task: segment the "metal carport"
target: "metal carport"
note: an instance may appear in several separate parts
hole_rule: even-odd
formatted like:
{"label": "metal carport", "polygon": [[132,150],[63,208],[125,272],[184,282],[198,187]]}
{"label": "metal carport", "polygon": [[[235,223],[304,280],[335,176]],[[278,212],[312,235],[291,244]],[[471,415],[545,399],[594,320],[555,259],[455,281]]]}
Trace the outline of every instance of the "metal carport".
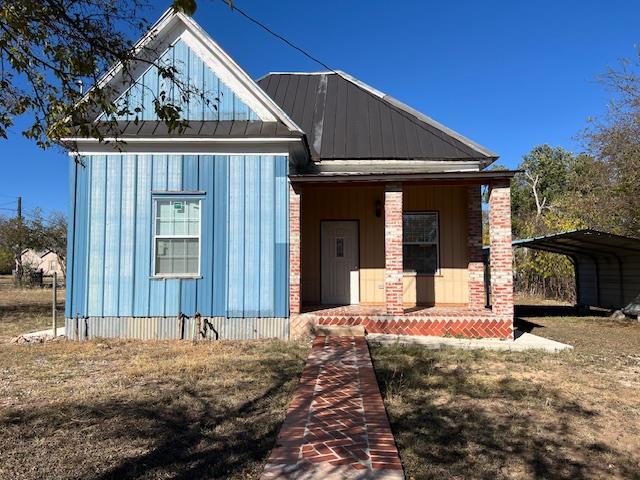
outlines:
{"label": "metal carport", "polygon": [[640,292],[640,239],[616,235],[589,229],[583,229],[539,237],[512,241],[514,247],[523,247],[562,254],[570,258],[575,268],[577,305],[582,306],[592,306],[613,309],[621,309],[634,301]]}

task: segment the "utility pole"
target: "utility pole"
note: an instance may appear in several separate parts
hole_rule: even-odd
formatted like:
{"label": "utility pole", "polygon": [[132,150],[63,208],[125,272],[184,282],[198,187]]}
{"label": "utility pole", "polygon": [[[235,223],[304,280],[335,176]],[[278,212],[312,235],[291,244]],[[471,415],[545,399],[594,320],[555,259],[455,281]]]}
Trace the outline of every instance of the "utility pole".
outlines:
{"label": "utility pole", "polygon": [[[23,280],[22,275],[23,277],[22,252],[23,247],[20,243],[18,246],[18,251],[16,259],[16,266],[15,273],[14,282],[21,285]],[[19,229],[18,238],[22,235],[22,197],[18,195],[17,200],[17,205],[16,209],[17,215],[17,228]]]}

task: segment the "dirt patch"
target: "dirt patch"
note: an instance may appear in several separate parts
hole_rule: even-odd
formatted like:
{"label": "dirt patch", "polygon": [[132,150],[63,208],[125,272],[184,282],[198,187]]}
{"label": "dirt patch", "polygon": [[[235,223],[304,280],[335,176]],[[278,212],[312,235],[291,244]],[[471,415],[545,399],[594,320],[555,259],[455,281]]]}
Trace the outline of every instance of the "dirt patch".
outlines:
{"label": "dirt patch", "polygon": [[534,326],[533,333],[577,346],[574,351],[556,354],[467,351],[431,351],[415,347],[379,347],[372,350],[376,370],[406,473],[415,479],[432,478],[524,479],[545,478],[640,478],[640,408],[637,400],[640,395],[640,324],[629,321],[612,321],[605,318],[547,317],[525,319]]}

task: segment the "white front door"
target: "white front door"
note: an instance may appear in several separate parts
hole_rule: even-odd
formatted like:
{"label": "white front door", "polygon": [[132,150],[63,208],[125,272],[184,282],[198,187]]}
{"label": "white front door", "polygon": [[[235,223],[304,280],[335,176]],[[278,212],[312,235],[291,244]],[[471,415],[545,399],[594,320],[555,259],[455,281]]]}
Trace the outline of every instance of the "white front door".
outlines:
{"label": "white front door", "polygon": [[321,228],[321,302],[325,304],[338,305],[359,304],[359,261],[358,238],[358,221],[321,221]]}

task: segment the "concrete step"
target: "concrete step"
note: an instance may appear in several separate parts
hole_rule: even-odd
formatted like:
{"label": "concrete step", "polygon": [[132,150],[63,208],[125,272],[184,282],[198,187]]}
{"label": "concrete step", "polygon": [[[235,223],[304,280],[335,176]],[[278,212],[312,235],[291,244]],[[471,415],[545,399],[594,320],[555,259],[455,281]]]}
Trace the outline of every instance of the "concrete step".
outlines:
{"label": "concrete step", "polygon": [[365,334],[364,326],[360,325],[352,326],[338,326],[320,325],[316,325],[313,329],[313,334],[316,336],[364,336]]}

